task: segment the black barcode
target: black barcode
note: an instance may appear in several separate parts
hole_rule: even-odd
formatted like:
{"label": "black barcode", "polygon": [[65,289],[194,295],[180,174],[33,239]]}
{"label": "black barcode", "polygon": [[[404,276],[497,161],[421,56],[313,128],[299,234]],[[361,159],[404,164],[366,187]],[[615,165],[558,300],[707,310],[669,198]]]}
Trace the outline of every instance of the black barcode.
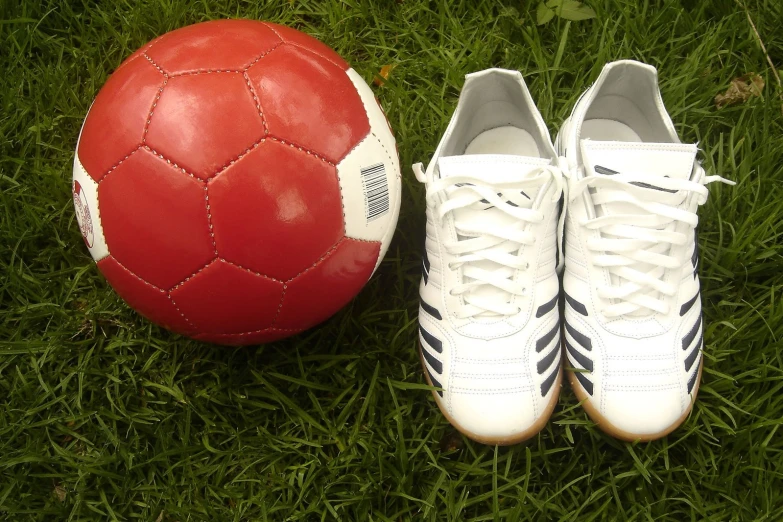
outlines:
{"label": "black barcode", "polygon": [[385,172],[384,165],[381,163],[361,169],[362,182],[364,190],[366,205],[366,218],[368,222],[373,220],[385,214],[389,211],[389,198],[388,185]]}

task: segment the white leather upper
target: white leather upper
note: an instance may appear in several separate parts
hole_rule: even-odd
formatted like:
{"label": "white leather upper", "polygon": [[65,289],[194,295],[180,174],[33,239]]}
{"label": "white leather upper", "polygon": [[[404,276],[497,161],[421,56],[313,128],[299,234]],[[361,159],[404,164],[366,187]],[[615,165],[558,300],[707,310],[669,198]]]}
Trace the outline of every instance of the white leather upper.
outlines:
{"label": "white leather upper", "polygon": [[[566,304],[564,318],[570,328],[564,327],[564,337],[572,349],[592,363],[592,371],[580,373],[588,383],[589,401],[615,427],[639,435],[659,432],[674,424],[688,409],[691,399],[688,382],[694,380],[699,367],[701,342],[703,327],[698,279],[692,259],[696,246],[692,227],[680,221],[670,229],[686,235],[689,241],[666,250],[666,254],[682,261],[679,269],[665,269],[661,280],[676,287],[675,295],[669,298],[662,297],[668,308],[667,314],[645,310],[616,317],[607,317],[603,313],[613,300],[600,298],[598,287],[622,284],[621,278],[612,275],[609,268],[595,265],[596,252],[591,252],[587,245],[601,239],[601,231],[586,228],[586,221],[608,214],[631,214],[640,212],[634,204],[614,203],[605,206],[595,205],[596,188],[583,191],[568,204],[565,231],[565,270],[563,284],[565,293],[585,308],[581,314],[577,306]],[[696,145],[681,145],[659,96],[655,68],[635,62],[623,61],[607,65],[598,80],[580,99],[558,137],[558,149],[568,160],[571,190],[584,176],[611,175],[630,171],[706,183],[703,172],[695,160]],[[638,133],[642,142],[602,142],[585,139],[579,132],[586,118],[614,117],[605,100],[598,95],[599,89],[609,90],[609,100],[618,93],[608,82],[623,82],[637,87],[636,110],[649,121]],[[677,208],[695,213],[700,202],[692,193]],[[629,187],[641,200],[647,190],[652,201],[664,193],[652,188]],[[578,356],[569,356],[569,366],[584,370]],[[655,268],[655,264],[636,263],[635,267],[647,270]],[[690,300],[693,304],[684,315],[679,314]],[[596,99],[603,100],[602,107],[591,107]],[[686,360],[691,355],[691,367],[686,370]],[[585,337],[589,339],[590,349],[585,348]],[[645,132],[656,141],[645,140]]]}
{"label": "white leather upper", "polygon": [[[536,343],[557,328],[559,315],[556,300],[540,318],[536,312],[559,295],[559,283],[556,271],[558,204],[560,189],[555,181],[550,179],[527,191],[531,202],[516,198],[514,205],[542,212],[543,220],[525,225],[536,239],[533,244],[521,246],[518,253],[529,265],[528,269],[503,269],[484,261],[486,269],[496,269],[516,285],[525,289],[523,295],[511,295],[494,287],[478,289],[485,295],[515,305],[520,311],[511,315],[483,314],[462,318],[458,312],[466,305],[463,296],[454,296],[450,291],[465,281],[463,267],[449,268],[456,258],[443,245],[459,240],[455,219],[500,227],[514,224],[514,219],[492,208],[473,207],[448,213],[441,220],[437,208],[449,199],[447,190],[427,200],[427,212],[424,273],[420,286],[421,305],[419,315],[420,328],[440,341],[440,352],[428,342],[426,335],[419,334],[427,370],[443,389],[439,404],[462,428],[484,437],[508,437],[527,429],[541,416],[556,387],[551,384],[543,397],[540,385],[558,371],[560,354],[559,331],[552,335],[540,351],[536,351]],[[483,172],[519,179],[534,175],[537,169],[555,163],[554,151],[547,131],[518,72],[493,69],[468,76],[457,108],[447,131],[425,173],[419,169],[416,174],[427,187],[442,176],[479,175]],[[519,121],[538,140],[543,159],[489,154],[462,156],[460,152],[477,134],[506,119]],[[497,98],[523,100],[526,105],[518,114],[496,114]],[[538,364],[548,356],[549,364],[539,373]],[[465,121],[481,122],[473,132]],[[440,319],[428,312],[427,307],[436,309]]]}

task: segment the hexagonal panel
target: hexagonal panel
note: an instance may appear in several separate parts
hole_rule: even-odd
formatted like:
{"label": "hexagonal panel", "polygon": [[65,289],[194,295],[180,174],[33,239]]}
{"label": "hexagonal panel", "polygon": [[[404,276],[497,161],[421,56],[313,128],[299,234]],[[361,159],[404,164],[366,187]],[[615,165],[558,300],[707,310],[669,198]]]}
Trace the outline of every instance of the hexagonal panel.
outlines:
{"label": "hexagonal panel", "polygon": [[205,73],[171,78],[164,89],[153,115],[146,139],[146,144],[201,178],[207,179],[263,137],[265,133],[263,122],[243,75],[236,73]]}
{"label": "hexagonal panel", "polygon": [[279,44],[281,40],[266,26],[261,22],[249,20],[219,20],[191,25],[169,33],[148,50],[147,54],[169,74],[174,74],[186,71],[214,69],[244,69],[254,60]]}
{"label": "hexagonal panel", "polygon": [[156,288],[147,283],[121,265],[111,255],[104,258],[97,263],[100,270],[114,289],[130,307],[151,321],[179,333],[187,335],[193,333],[193,329],[178,311],[166,292]]}
{"label": "hexagonal panel", "polygon": [[142,147],[98,185],[99,211],[109,251],[118,261],[143,279],[160,288],[169,289],[215,257],[206,210],[205,185],[169,165]]}
{"label": "hexagonal panel", "polygon": [[299,47],[283,45],[250,68],[247,73],[260,99],[270,134],[309,149],[336,163],[369,133],[370,126],[363,103],[354,86],[344,71],[328,60]]}
{"label": "hexagonal panel", "polygon": [[222,260],[218,260],[171,292],[171,297],[188,319],[201,333],[228,334],[248,332],[262,329],[271,325],[276,315],[283,289],[283,283],[262,277],[244,269],[232,265]]}
{"label": "hexagonal panel", "polygon": [[346,305],[365,285],[373,272],[380,250],[380,243],[354,240],[345,237],[334,250],[314,267],[288,283],[281,310],[275,326],[280,328],[305,329],[324,321]]}
{"label": "hexagonal panel", "polygon": [[342,69],[345,70],[349,68],[349,64],[337,53],[319,40],[293,28],[268,22],[263,22],[273,30],[286,42],[306,49],[327,59]]}
{"label": "hexagonal panel", "polygon": [[309,267],[343,236],[343,210],[337,176],[334,167],[295,148],[268,139],[240,160],[209,182],[209,194],[213,225],[218,252],[223,257],[240,265],[279,279],[289,279]]}
{"label": "hexagonal panel", "polygon": [[114,166],[135,148],[141,144],[147,119],[154,100],[164,81],[163,75],[145,59],[136,59],[120,67],[108,80],[97,96],[86,118],[79,141],[78,153],[86,171],[97,182]]}

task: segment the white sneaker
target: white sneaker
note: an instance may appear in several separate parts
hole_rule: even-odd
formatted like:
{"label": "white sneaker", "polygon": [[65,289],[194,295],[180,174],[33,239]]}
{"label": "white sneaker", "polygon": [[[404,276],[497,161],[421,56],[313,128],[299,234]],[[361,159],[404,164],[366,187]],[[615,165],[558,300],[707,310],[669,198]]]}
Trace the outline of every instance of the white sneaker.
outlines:
{"label": "white sneaker", "polygon": [[707,177],[696,158],[697,144],[681,144],[661,99],[655,67],[632,61],[619,61],[606,65],[594,85],[583,94],[555,141],[559,154],[566,156],[570,178],[565,232],[564,319],[564,342],[572,370],[568,372],[573,389],[594,422],[604,431],[624,440],[654,440],[671,432],[685,420],[696,396],[702,367],[703,325],[698,275],[698,245],[695,239],[698,206],[706,202],[708,191],[705,185],[716,180],[731,183],[717,176]]}
{"label": "white sneaker", "polygon": [[489,444],[514,444],[537,434],[549,418],[559,395],[561,378],[558,295],[558,231],[562,234],[559,207],[565,184],[547,128],[533,102],[520,73],[496,68],[468,75],[455,112],[425,174],[421,164],[413,165],[417,178],[426,185],[427,219],[419,317],[420,349],[427,382],[436,388],[432,393],[443,414],[459,430],[476,441]]}

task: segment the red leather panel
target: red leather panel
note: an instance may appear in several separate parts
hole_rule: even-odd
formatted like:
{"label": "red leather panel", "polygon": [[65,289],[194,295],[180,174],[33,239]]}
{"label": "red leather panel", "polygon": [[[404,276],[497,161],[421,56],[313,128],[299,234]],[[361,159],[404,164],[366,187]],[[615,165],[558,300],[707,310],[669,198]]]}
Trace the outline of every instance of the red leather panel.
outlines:
{"label": "red leather panel", "polygon": [[98,261],[97,265],[110,284],[130,307],[134,309],[150,320],[177,332],[184,334],[192,333],[193,329],[182,316],[168,296],[167,292],[154,288],[126,269],[110,255]]}
{"label": "red leather panel", "polygon": [[142,147],[98,185],[99,212],[110,253],[121,263],[142,278],[163,289],[170,288],[203,266],[215,257],[207,216],[204,184],[176,169]]}
{"label": "red leather panel", "polygon": [[243,333],[262,329],[270,326],[275,318],[283,290],[283,282],[268,279],[227,263],[221,260],[217,260],[185,283],[171,291],[172,299],[193,325],[202,333]]}
{"label": "red leather panel", "polygon": [[283,45],[250,68],[247,73],[260,99],[270,134],[316,152],[336,164],[369,133],[370,127],[366,112],[358,92],[344,71],[329,61],[298,47]]}
{"label": "red leather panel", "polygon": [[331,253],[314,267],[287,284],[281,311],[275,326],[281,328],[306,329],[325,320],[347,304],[362,288],[367,282],[372,273],[380,251],[380,243],[363,241],[345,238]]}
{"label": "red leather panel", "polygon": [[263,122],[243,75],[236,73],[204,73],[171,78],[164,89],[153,116],[147,136],[147,145],[203,179],[210,177],[263,137],[265,133]]}
{"label": "red leather panel", "polygon": [[250,20],[218,20],[188,26],[168,33],[147,51],[147,55],[169,74],[174,74],[186,71],[214,69],[227,69],[240,70],[245,68],[262,55],[280,43],[280,40],[271,29],[261,22]]}
{"label": "red leather panel", "polygon": [[289,279],[309,267],[343,236],[344,230],[341,196],[335,167],[299,150],[272,140],[267,140],[209,182],[210,207],[218,252],[221,257],[258,272],[280,279]]}
{"label": "red leather panel", "polygon": [[327,59],[339,67],[343,70],[347,70],[350,66],[341,56],[329,47],[320,41],[304,33],[289,27],[267,22],[263,23],[276,32],[284,41],[306,49]]}
{"label": "red leather panel", "polygon": [[201,341],[232,346],[241,346],[267,343],[294,335],[300,332],[297,331],[270,329],[241,334],[203,334],[195,335],[194,338]]}
{"label": "red leather panel", "polygon": [[108,80],[97,96],[85,121],[78,150],[79,157],[87,172],[94,180],[99,181],[110,169],[141,144],[147,119],[154,100],[164,81],[163,75],[145,59],[137,59],[121,66]]}

